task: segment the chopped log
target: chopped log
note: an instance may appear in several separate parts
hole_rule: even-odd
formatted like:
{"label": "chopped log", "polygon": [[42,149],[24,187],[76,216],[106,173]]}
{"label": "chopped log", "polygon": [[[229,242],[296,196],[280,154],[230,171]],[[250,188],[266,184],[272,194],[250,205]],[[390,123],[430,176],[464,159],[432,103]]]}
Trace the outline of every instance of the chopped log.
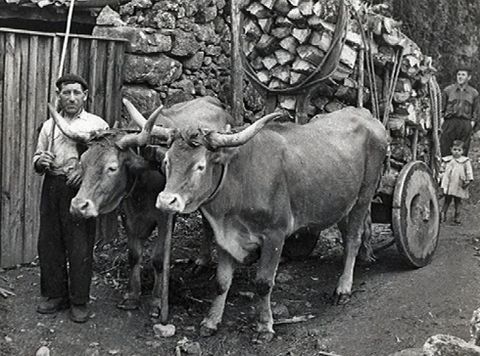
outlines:
{"label": "chopped log", "polygon": [[258,23],[260,27],[264,33],[270,33],[270,31],[274,21],[272,17],[264,19],[260,19],[259,18]]}
{"label": "chopped log", "polygon": [[287,87],[287,84],[279,80],[274,78],[275,79],[272,79],[268,85],[269,88],[272,89],[283,89]]}
{"label": "chopped log", "polygon": [[324,110],[329,113],[340,110],[347,106],[343,103],[335,99],[332,101],[331,101],[324,106]]}
{"label": "chopped log", "polygon": [[261,55],[268,55],[272,53],[276,48],[278,41],[276,38],[271,36],[267,34],[263,34],[260,39],[256,44],[256,48]]}
{"label": "chopped log", "polygon": [[290,81],[290,66],[278,66],[274,68],[273,68],[270,73],[271,73],[272,77],[276,78],[282,81],[282,82],[289,83]]}
{"label": "chopped log", "polygon": [[298,8],[299,8],[301,14],[306,17],[312,15],[313,13],[313,1],[311,0],[303,0],[298,4]]}
{"label": "chopped log", "polygon": [[281,48],[290,52],[290,53],[295,54],[296,52],[296,47],[298,46],[298,42],[292,35],[281,40],[279,44]]}
{"label": "chopped log", "polygon": [[261,57],[257,57],[250,61],[250,65],[253,66],[251,67],[257,71],[263,70],[265,68],[262,62],[263,58]]}
{"label": "chopped log", "polygon": [[290,74],[290,84],[291,86],[295,86],[301,83],[306,77],[306,75],[304,74],[293,71],[291,71]]}
{"label": "chopped log", "polygon": [[248,41],[244,41],[242,45],[242,49],[244,54],[249,58],[251,58],[253,53],[254,53],[255,43],[253,42]]}
{"label": "chopped log", "polygon": [[279,106],[287,110],[295,110],[296,102],[296,97],[294,96],[279,96]]}
{"label": "chopped log", "polygon": [[[330,47],[332,40],[332,34],[328,32],[322,32],[321,34],[318,32],[313,32],[310,38],[310,43],[315,46],[324,51],[327,52]],[[353,48],[345,44],[344,44],[340,58],[340,61],[348,66],[353,69],[356,61],[358,52]]]}
{"label": "chopped log", "polygon": [[288,0],[277,0],[274,6],[274,10],[278,13],[282,15],[284,15],[288,14],[292,7]]}
{"label": "chopped log", "polygon": [[257,2],[252,2],[246,9],[246,11],[256,18],[267,18],[272,16],[271,11],[270,11],[261,4]]}
{"label": "chopped log", "polygon": [[266,69],[270,70],[271,69],[279,63],[274,55],[270,55],[268,56],[267,56],[262,59],[262,63]]}
{"label": "chopped log", "polygon": [[296,38],[299,42],[301,44],[305,43],[308,39],[311,33],[311,31],[310,29],[306,29],[294,28],[292,31],[292,36]]}
{"label": "chopped log", "polygon": [[274,54],[277,60],[277,61],[280,65],[284,65],[292,62],[295,58],[295,56],[291,53],[289,51],[282,49],[280,49],[276,51],[275,50]]}
{"label": "chopped log", "polygon": [[307,23],[308,23],[309,28],[316,29],[323,28],[322,21],[323,20],[319,17],[315,15],[308,17]]}
{"label": "chopped log", "polygon": [[282,16],[278,16],[275,20],[275,25],[280,27],[284,27],[293,28],[294,26],[294,24],[287,18]]}
{"label": "chopped log", "polygon": [[270,80],[270,76],[267,70],[261,70],[256,73],[259,81],[264,84],[268,84],[269,80]]}
{"label": "chopped log", "polygon": [[314,14],[319,17],[322,17],[323,13],[324,13],[322,3],[319,1],[317,1],[313,6],[313,10],[312,8],[313,14]]}
{"label": "chopped log", "polygon": [[276,27],[272,29],[271,34],[273,36],[278,39],[282,39],[290,35],[291,33],[291,28],[287,27]]}
{"label": "chopped log", "polygon": [[[357,33],[353,31],[349,30],[348,32],[347,30],[346,42],[350,42],[348,43],[353,44],[356,46],[361,47],[363,46],[363,41],[360,33]],[[330,23],[321,19],[321,24],[324,29],[332,33],[333,33],[335,28],[335,24]]]}
{"label": "chopped log", "polygon": [[301,13],[298,7],[291,9],[287,14],[287,18],[292,19],[290,20],[296,21],[303,20],[304,18]]}
{"label": "chopped log", "polygon": [[294,7],[297,7],[299,5],[300,1],[301,0],[289,0],[290,4]]}
{"label": "chopped log", "polygon": [[313,64],[318,65],[320,64],[325,55],[325,53],[316,47],[315,47],[311,45],[302,45],[297,47],[297,52],[300,58]]}
{"label": "chopped log", "polygon": [[275,2],[275,0],[260,0],[260,3],[265,7],[271,10],[273,9]]}
{"label": "chopped log", "polygon": [[336,81],[342,81],[344,80],[351,75],[352,75],[353,71],[354,70],[342,63],[339,63],[334,73],[333,73],[331,78]]}
{"label": "chopped log", "polygon": [[298,58],[293,62],[292,66],[292,70],[301,73],[305,74],[309,74],[313,72],[316,68],[316,66],[304,60]]}
{"label": "chopped log", "polygon": [[245,40],[248,41],[253,42],[257,42],[260,38],[262,34],[262,31],[255,21],[251,19],[248,19],[244,21],[244,32]]}

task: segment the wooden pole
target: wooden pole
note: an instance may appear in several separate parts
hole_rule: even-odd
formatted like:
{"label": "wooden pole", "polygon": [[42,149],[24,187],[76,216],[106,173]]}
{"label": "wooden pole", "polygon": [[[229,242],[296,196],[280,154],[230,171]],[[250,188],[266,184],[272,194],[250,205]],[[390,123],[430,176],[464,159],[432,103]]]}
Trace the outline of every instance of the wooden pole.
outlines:
{"label": "wooden pole", "polygon": [[161,307],[161,321],[164,325],[168,320],[169,308],[169,298],[168,300],[169,292],[170,263],[171,241],[173,230],[173,221],[174,217],[173,214],[169,214],[167,220],[167,226],[166,230],[167,232],[165,237],[164,246],[163,266],[162,275],[162,284]]}
{"label": "wooden pole", "polygon": [[[67,17],[66,29],[60,61],[60,63],[57,78],[61,77],[63,70],[66,55],[67,47],[71,29],[71,25],[73,14],[75,0],[70,0],[69,11]],[[51,135],[50,139],[48,143],[48,151],[52,152],[53,148],[53,144],[55,132],[55,123],[53,122],[52,126]],[[58,107],[58,101],[55,106]]]}
{"label": "wooden pole", "polygon": [[240,0],[231,0],[231,57],[232,77],[231,81],[232,91],[232,112],[235,123],[239,125],[239,124],[243,123],[243,68],[240,54],[241,48],[240,39],[241,41],[241,25],[240,4]]}
{"label": "wooden pole", "polygon": [[364,82],[364,65],[365,57],[364,59],[365,53],[365,49],[361,48],[359,52],[359,59],[358,64],[359,62],[358,83],[357,108],[358,107],[360,108],[363,107],[363,102]]}

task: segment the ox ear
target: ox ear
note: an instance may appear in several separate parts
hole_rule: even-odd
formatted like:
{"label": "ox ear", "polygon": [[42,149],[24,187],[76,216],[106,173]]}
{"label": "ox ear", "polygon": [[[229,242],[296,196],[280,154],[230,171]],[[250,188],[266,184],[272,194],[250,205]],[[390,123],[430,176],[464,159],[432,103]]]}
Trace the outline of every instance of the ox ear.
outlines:
{"label": "ox ear", "polygon": [[210,151],[211,156],[211,160],[213,163],[226,165],[232,158],[232,157],[236,155],[238,151],[238,148],[220,148],[222,149],[217,149],[214,151]]}
{"label": "ox ear", "polygon": [[131,151],[127,158],[126,163],[128,170],[132,173],[136,175],[141,173],[146,170],[149,169],[149,165],[148,161],[141,156]]}

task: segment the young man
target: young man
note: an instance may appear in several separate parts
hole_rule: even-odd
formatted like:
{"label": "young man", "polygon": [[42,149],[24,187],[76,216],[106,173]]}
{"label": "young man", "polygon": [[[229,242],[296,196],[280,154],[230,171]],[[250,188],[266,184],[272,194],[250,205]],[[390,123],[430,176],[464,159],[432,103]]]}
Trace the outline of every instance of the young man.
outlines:
{"label": "young man", "polygon": [[[70,306],[70,318],[75,322],[86,322],[89,317],[87,306],[89,298],[92,270],[92,260],[95,232],[95,221],[74,218],[69,212],[70,201],[76,194],[81,177],[76,169],[79,159],[77,144],[65,136],[54,123],[51,117],[43,125],[39,135],[37,149],[33,158],[35,172],[45,175],[41,194],[40,211],[40,225],[38,245],[41,279],[41,295],[45,298],[37,307],[37,312],[44,314],[52,314]],[[60,114],[70,121],[78,131],[94,131],[108,128],[108,124],[98,116],[88,113],[84,109],[88,93],[88,85],[84,79],[74,74],[67,74],[58,79],[56,83]]]}
{"label": "young man", "polygon": [[472,133],[477,131],[480,127],[478,114],[479,104],[479,94],[477,90],[467,84],[471,78],[470,69],[465,67],[459,67],[456,73],[456,83],[446,87],[443,92],[443,106],[442,111],[444,119],[440,141],[441,151],[442,157],[449,155],[454,140],[460,140],[464,142],[464,155],[468,155]]}

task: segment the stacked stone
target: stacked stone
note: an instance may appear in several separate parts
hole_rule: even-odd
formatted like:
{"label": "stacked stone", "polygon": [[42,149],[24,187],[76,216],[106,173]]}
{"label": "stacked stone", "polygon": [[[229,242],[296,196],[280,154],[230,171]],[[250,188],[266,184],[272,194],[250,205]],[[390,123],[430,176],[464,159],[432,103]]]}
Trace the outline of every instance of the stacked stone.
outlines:
{"label": "stacked stone", "polygon": [[127,39],[124,73],[123,97],[130,99],[142,113],[147,114],[151,112],[162,103],[167,106],[179,102],[192,99],[199,96],[212,95],[220,97],[224,102],[228,101],[225,95],[228,91],[230,60],[230,29],[226,22],[229,11],[224,0],[204,0],[200,1],[182,0],[133,0],[119,7],[118,12],[106,6],[97,18],[97,24],[92,35]]}

